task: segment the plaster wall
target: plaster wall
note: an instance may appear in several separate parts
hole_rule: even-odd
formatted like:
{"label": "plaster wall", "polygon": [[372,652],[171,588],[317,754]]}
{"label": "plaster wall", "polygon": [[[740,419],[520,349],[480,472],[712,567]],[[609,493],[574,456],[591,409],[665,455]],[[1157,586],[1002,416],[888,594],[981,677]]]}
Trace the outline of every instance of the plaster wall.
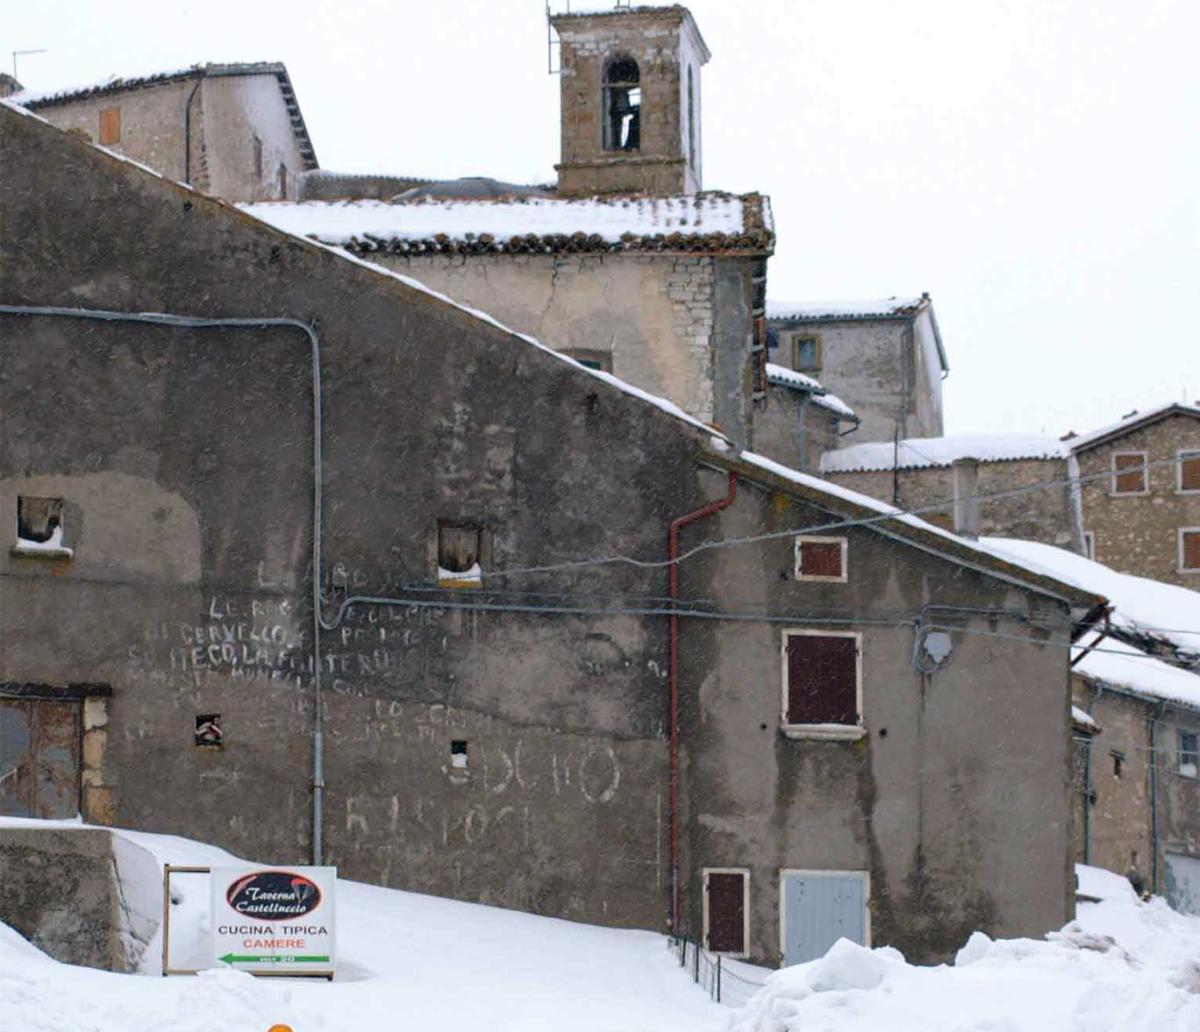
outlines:
{"label": "plaster wall", "polygon": [[170,178],[180,181],[185,180],[184,106],[196,82],[184,80],[156,85],[121,93],[95,96],[40,108],[36,114],[61,129],[83,131],[93,142],[100,143],[99,125],[100,111],[117,106],[121,112],[120,141],[109,146],[114,150],[144,164]]}
{"label": "plaster wall", "polygon": [[838,421],[825,410],[805,401],[807,395],[786,387],[771,384],[767,404],[753,413],[754,450],[792,468],[811,473],[819,473],[821,454],[838,446]]}
{"label": "plaster wall", "polygon": [[[1120,571],[1200,590],[1200,571],[1181,570],[1179,530],[1184,527],[1200,528],[1200,492],[1180,492],[1175,465],[1170,462],[1182,450],[1200,451],[1200,418],[1178,414],[1079,453],[1084,529],[1094,534],[1096,560]],[[1145,452],[1148,463],[1148,492],[1135,495],[1114,495],[1111,476],[1113,454],[1119,452]]]}
{"label": "plaster wall", "polygon": [[[924,678],[912,668],[913,620],[927,603],[1030,611],[1028,597],[998,581],[917,552],[865,528],[848,534],[848,584],[797,582],[792,576],[792,539],[718,551],[685,567],[681,592],[739,599],[741,608],[793,615],[783,622],[692,629],[682,667],[689,920],[699,930],[701,867],[749,867],[751,953],[774,962],[779,956],[779,869],[869,871],[873,942],[895,945],[914,961],[944,960],[978,927],[998,935],[1041,935],[1072,915],[1070,871],[1071,817],[1065,608],[1031,609],[1057,629],[1041,633],[1016,621],[993,621],[968,613],[940,614],[952,630],[954,657],[946,668]],[[781,734],[783,627],[832,627],[861,633],[864,736],[856,741],[795,740]],[[742,482],[737,503],[717,518],[721,538],[825,522],[829,515]],[[987,632],[1027,634],[1033,641],[1018,646]]]}

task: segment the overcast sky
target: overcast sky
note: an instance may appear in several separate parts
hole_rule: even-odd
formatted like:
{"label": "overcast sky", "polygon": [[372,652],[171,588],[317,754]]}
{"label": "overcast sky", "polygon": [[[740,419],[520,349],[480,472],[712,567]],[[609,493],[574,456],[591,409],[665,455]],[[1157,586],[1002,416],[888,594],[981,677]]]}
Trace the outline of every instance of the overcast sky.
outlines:
{"label": "overcast sky", "polygon": [[[1200,396],[1200,82],[1200,2],[1188,0],[696,0],[690,5],[714,57],[702,74],[705,187],[770,194],[779,238],[768,284],[773,299],[802,300],[932,292],[952,368],[945,386],[948,432],[1060,433],[1111,421],[1134,408]],[[559,146],[557,80],[548,73],[544,0],[411,0],[265,3],[48,0],[11,6],[0,23],[3,50],[48,48],[49,53],[19,58],[19,77],[29,89],[44,89],[203,61],[282,60],[287,64],[323,168],[435,176],[486,174],[509,180],[551,180]]]}

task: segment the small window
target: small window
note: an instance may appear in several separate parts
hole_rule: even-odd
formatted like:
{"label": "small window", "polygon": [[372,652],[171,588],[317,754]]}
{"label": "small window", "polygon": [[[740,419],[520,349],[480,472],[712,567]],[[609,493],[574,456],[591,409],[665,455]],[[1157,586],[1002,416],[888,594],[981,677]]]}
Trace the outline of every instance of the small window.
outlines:
{"label": "small window", "polygon": [[455,740],[450,743],[451,768],[468,769],[468,743],[464,740]]}
{"label": "small window", "polygon": [[263,174],[263,147],[261,139],[256,135],[252,135],[252,142],[253,164],[255,180],[261,181]]}
{"label": "small window", "polygon": [[861,736],[861,692],[860,635],[854,632],[788,630],[783,632],[783,723],[785,731],[797,731],[797,737],[857,738]]}
{"label": "small window", "polygon": [[1196,732],[1179,729],[1178,734],[1178,747],[1179,773],[1183,776],[1193,778],[1200,776],[1200,735]]}
{"label": "small window", "polygon": [[610,352],[591,349],[565,349],[561,352],[588,368],[600,371],[612,372],[612,356]]}
{"label": "small window", "polygon": [[812,580],[845,582],[847,578],[847,561],[848,544],[846,538],[830,537],[796,537],[795,542],[795,576],[797,580]]}
{"label": "small window", "polygon": [[99,130],[98,137],[100,145],[109,145],[119,143],[121,138],[121,114],[119,106],[100,109],[99,116]]}
{"label": "small window", "polygon": [[1095,560],[1095,535],[1093,531],[1084,531],[1083,538],[1084,554],[1087,559]]}
{"label": "small window", "polygon": [[811,335],[793,334],[791,338],[792,362],[793,370],[807,372],[819,371],[822,364],[821,344],[819,338]]}
{"label": "small window", "polygon": [[55,558],[71,558],[74,550],[66,544],[63,517],[64,504],[62,498],[46,498],[26,496],[17,496],[17,511],[16,542],[12,550],[15,555]]}
{"label": "small window", "polygon": [[748,889],[749,871],[745,869],[723,868],[704,868],[703,932],[704,946],[709,952],[744,957],[747,953],[749,910]]}
{"label": "small window", "polygon": [[1112,455],[1113,494],[1145,494],[1148,490],[1147,483],[1146,452],[1119,452]]}
{"label": "small window", "polygon": [[442,521],[438,527],[438,584],[443,587],[465,588],[482,586],[482,529],[478,524],[457,523]]}
{"label": "small window", "polygon": [[286,165],[280,164],[278,168],[278,184],[280,199],[287,199],[288,183],[288,171]]}
{"label": "small window", "polygon": [[604,77],[604,105],[605,113],[604,136],[604,149],[614,151],[634,151],[640,149],[640,123],[641,93],[638,63],[629,58],[616,58],[607,65]]}
{"label": "small window", "polygon": [[1180,451],[1178,457],[1177,490],[1181,493],[1200,492],[1200,451]]}
{"label": "small window", "polygon": [[1112,759],[1113,767],[1113,776],[1119,780],[1122,776],[1123,767],[1125,760],[1125,754],[1117,750],[1110,750],[1110,755]]}
{"label": "small window", "polygon": [[210,749],[221,749],[223,744],[223,738],[220,713],[198,714],[195,719],[194,744],[198,747]]}
{"label": "small window", "polygon": [[1179,529],[1179,560],[1181,572],[1193,572],[1200,571],[1200,527]]}

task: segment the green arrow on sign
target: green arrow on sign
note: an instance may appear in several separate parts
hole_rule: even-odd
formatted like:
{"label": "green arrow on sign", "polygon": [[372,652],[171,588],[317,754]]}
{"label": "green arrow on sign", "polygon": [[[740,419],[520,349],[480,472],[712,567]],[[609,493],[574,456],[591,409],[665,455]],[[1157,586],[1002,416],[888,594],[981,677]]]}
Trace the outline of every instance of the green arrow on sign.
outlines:
{"label": "green arrow on sign", "polygon": [[222,962],[229,964],[238,963],[328,963],[330,958],[326,956],[261,956],[237,955],[230,953],[217,958]]}

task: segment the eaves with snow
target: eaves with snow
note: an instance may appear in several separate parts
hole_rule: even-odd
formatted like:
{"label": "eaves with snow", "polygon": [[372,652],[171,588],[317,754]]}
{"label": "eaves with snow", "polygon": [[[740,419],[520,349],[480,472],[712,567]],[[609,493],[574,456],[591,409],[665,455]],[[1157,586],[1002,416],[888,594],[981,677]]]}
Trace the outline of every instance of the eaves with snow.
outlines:
{"label": "eaves with snow", "polygon": [[1194,405],[1178,402],[1172,402],[1159,405],[1141,412],[1135,411],[1115,422],[1082,434],[1071,434],[1062,439],[1064,446],[1077,454],[1118,438],[1133,431],[1145,428],[1175,415],[1182,415],[1200,419],[1200,405]]}
{"label": "eaves with snow", "polygon": [[905,439],[898,443],[890,442],[865,443],[826,453],[821,459],[822,474],[947,467],[958,461],[997,462],[1036,459],[1066,459],[1072,452],[1068,444],[1051,438],[1022,435],[962,435],[949,437]]}
{"label": "eaves with snow", "polygon": [[808,396],[810,404],[826,410],[841,420],[851,421],[857,424],[859,420],[851,408],[838,396],[831,393],[812,377],[784,366],[773,363],[766,363],[766,374],[768,383],[789,389]]}
{"label": "eaves with snow", "polygon": [[759,194],[705,192],[687,196],[574,199],[528,197],[390,202],[371,200],[341,201],[265,202],[239,205],[244,211],[284,231],[361,254],[380,253],[522,254],[588,252],[659,252],[769,254],[775,243],[769,199]]}
{"label": "eaves with snow", "polygon": [[913,296],[895,296],[879,299],[792,302],[768,300],[766,307],[767,319],[792,322],[896,319],[911,317],[931,303],[928,294]]}

